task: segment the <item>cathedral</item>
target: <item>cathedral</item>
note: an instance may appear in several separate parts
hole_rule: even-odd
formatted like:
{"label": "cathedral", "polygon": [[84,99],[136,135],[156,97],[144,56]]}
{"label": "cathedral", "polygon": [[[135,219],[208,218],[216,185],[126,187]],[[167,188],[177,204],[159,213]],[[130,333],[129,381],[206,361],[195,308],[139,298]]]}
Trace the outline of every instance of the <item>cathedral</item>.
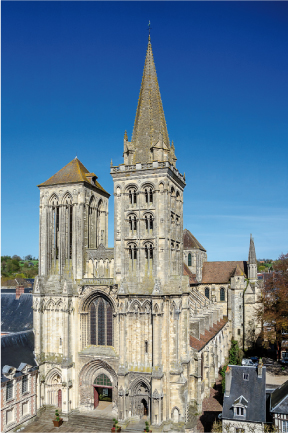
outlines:
{"label": "cathedral", "polygon": [[149,36],[142,81],[132,136],[130,142],[126,131],[124,136],[123,164],[114,167],[111,161],[110,172],[114,182],[114,248],[108,248],[108,203],[110,195],[100,184],[96,174],[88,170],[76,157],[56,174],[38,186],[40,191],[40,224],[39,275],[34,282],[33,305],[35,340],[35,355],[39,366],[38,407],[51,404],[60,407],[67,416],[74,411],[88,414],[97,409],[102,400],[110,402],[112,413],[122,422],[147,416],[153,428],[192,428],[196,413],[201,413],[203,398],[208,395],[228,354],[232,337],[238,340],[241,347],[248,347],[257,337],[259,329],[254,317],[259,298],[256,257],[253,238],[251,236],[248,261],[230,262],[207,262],[207,251],[188,230],[183,230],[183,198],[186,177],[177,170],[174,142],[170,143],[158,84],[151,43]]}

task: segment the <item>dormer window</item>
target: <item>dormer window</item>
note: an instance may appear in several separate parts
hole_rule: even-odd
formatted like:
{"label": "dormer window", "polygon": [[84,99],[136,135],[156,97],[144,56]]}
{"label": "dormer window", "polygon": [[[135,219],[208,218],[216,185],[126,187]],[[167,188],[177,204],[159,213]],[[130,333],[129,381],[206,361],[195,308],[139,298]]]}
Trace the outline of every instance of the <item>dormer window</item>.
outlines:
{"label": "dormer window", "polygon": [[246,418],[246,411],[248,404],[248,402],[245,397],[244,398],[242,394],[240,397],[235,400],[233,405],[234,413],[234,417],[241,417]]}

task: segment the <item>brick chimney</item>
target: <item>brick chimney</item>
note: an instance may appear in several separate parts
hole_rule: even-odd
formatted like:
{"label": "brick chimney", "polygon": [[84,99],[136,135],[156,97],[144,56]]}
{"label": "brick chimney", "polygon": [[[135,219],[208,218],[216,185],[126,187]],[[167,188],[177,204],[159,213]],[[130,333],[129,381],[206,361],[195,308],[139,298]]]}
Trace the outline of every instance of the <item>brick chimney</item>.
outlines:
{"label": "brick chimney", "polygon": [[20,285],[16,287],[16,300],[18,300],[20,298],[21,294],[24,294],[24,285]]}
{"label": "brick chimney", "polygon": [[228,397],[229,397],[230,393],[232,378],[232,369],[228,364],[225,374],[225,396]]}

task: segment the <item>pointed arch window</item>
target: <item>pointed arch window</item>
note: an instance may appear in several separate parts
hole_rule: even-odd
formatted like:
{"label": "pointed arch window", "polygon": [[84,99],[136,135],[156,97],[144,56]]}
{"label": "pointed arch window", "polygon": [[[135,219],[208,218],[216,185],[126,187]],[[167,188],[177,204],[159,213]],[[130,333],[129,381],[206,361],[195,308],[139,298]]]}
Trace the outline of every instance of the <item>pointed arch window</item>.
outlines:
{"label": "pointed arch window", "polygon": [[88,208],[88,248],[96,248],[97,246],[97,218],[100,214],[100,210],[99,208],[97,212],[96,203],[96,201],[94,197],[95,196],[92,196]]}
{"label": "pointed arch window", "polygon": [[105,298],[99,297],[91,303],[90,308],[90,344],[95,345],[102,345],[113,346],[113,321],[112,308],[110,304]]}
{"label": "pointed arch window", "polygon": [[220,301],[225,301],[225,290],[222,286],[220,289]]}
{"label": "pointed arch window", "polygon": [[192,257],[190,252],[188,255],[188,266],[192,266]]}
{"label": "pointed arch window", "polygon": [[209,288],[206,287],[205,290],[205,295],[209,300],[210,296],[210,292]]}

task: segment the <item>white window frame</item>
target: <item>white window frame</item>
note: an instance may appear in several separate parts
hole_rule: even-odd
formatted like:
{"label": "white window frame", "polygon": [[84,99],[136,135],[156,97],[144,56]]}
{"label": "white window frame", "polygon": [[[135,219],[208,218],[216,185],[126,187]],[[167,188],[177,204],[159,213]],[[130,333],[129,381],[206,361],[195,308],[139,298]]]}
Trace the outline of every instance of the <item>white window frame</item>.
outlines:
{"label": "white window frame", "polygon": [[[242,406],[235,406],[234,409],[234,416],[239,416],[244,417],[245,415],[245,408]],[[238,412],[242,412],[243,413],[238,413]]]}
{"label": "white window frame", "polygon": [[281,428],[282,433],[288,433],[288,420],[282,420],[282,430]]}
{"label": "white window frame", "polygon": [[247,373],[243,373],[243,380],[248,381],[249,381],[249,374]]}

